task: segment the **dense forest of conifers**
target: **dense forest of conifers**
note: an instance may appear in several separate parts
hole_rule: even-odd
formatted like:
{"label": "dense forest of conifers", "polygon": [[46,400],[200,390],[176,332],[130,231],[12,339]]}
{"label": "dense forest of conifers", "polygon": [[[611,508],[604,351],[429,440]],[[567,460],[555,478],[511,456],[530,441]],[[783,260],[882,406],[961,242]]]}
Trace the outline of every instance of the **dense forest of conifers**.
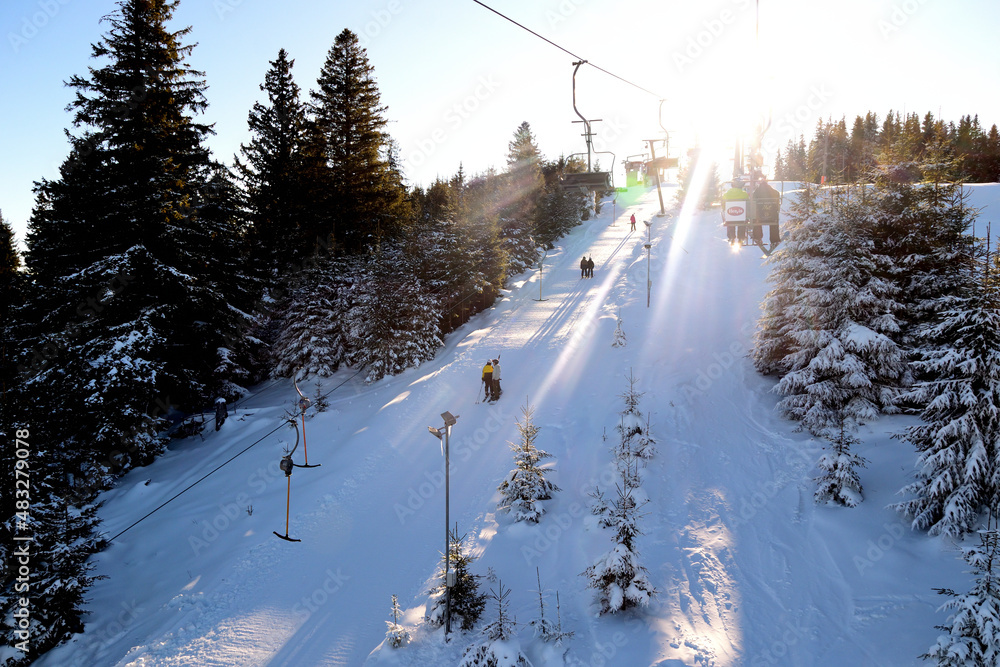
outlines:
{"label": "dense forest of conifers", "polygon": [[962,116],[957,124],[936,117],[929,111],[922,116],[916,113],[901,114],[891,111],[880,121],[877,113],[871,112],[856,117],[849,131],[845,117],[837,121],[819,119],[812,138],[807,144],[804,135],[797,142],[789,140],[784,150],[778,152],[774,167],[774,179],[834,184],[865,182],[870,180],[873,168],[880,164],[902,165],[897,174],[902,175],[905,170],[910,180],[919,181],[925,172],[917,164],[940,164],[933,177],[941,181],[982,183],[1000,181],[1000,134],[995,123],[985,132],[977,116]]}

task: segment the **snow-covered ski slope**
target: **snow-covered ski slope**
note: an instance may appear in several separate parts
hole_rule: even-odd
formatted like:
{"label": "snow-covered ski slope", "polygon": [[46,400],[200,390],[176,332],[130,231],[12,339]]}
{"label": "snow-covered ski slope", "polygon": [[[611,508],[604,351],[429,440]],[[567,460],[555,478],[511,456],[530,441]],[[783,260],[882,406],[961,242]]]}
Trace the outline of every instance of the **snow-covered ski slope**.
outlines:
{"label": "snow-covered ski slope", "polygon": [[[439,441],[427,432],[446,410],[460,417],[450,439],[450,516],[478,555],[473,572],[494,572],[511,590],[521,644],[536,665],[913,665],[933,641],[944,616],[932,587],[969,588],[953,543],[913,532],[886,506],[909,478],[915,457],[909,446],[889,437],[913,418],[888,417],[861,432],[866,501],[856,510],[817,506],[812,502],[814,465],[822,445],[774,414],[773,380],[756,375],[746,356],[768,272],[756,248],[731,252],[715,211],[660,218],[655,189],[625,205],[606,202],[601,215],[575,229],[545,260],[540,302],[537,270],[515,279],[501,302],[454,333],[433,361],[368,387],[353,379],[332,393],[330,410],[307,419],[308,462],[322,467],[296,470],[291,478],[290,533],[300,544],[274,538],[285,530],[286,479],[278,468],[283,446],[294,443],[294,432],[282,428],[125,533],[95,559],[96,575],[85,632],[38,661],[43,665],[455,665],[470,638],[419,625],[445,538],[444,462]],[[581,572],[610,548],[611,532],[598,527],[587,509],[595,483],[612,493],[615,481],[610,450],[630,368],[645,393],[639,407],[651,415],[659,452],[645,470],[641,494],[649,499],[638,549],[659,593],[645,611],[601,618]],[[218,431],[175,443],[157,463],[132,473],[104,497],[104,528],[111,537],[277,426],[296,397],[289,381],[267,385]],[[513,464],[507,441],[516,441],[515,421],[526,402],[534,405],[539,447],[553,454],[551,479],[561,487],[538,526],[516,524],[496,511],[497,485]],[[527,622],[538,617],[537,565],[552,618],[558,590],[563,630],[575,632],[562,651],[532,641]],[[414,643],[396,651],[381,645],[393,593],[398,596]],[[504,395],[496,405],[477,404],[481,366],[501,354]],[[983,222],[1000,210],[1000,187],[974,186],[972,204],[985,208]],[[618,350],[611,346],[618,311],[629,343]],[[596,264],[594,279],[580,279],[579,260],[586,253]],[[348,369],[323,382],[329,390],[351,376]],[[652,221],[650,259],[647,266],[644,221]],[[651,276],[651,302],[647,309],[646,268]],[[641,222],[629,232],[631,212]]]}

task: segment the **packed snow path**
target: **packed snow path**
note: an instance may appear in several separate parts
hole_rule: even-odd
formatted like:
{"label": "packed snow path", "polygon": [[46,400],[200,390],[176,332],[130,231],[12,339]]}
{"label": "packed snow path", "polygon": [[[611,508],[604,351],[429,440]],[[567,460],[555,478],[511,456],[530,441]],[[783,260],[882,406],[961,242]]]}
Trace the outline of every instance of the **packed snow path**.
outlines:
{"label": "packed snow path", "polygon": [[[39,661],[44,665],[265,665],[456,664],[469,637],[443,644],[441,631],[418,627],[444,540],[444,465],[439,441],[426,432],[446,409],[459,417],[450,441],[450,516],[478,555],[473,572],[493,570],[513,592],[511,610],[522,625],[538,616],[535,566],[548,593],[549,616],[559,591],[563,629],[577,633],[567,644],[566,665],[910,665],[932,643],[940,616],[932,586],[964,587],[963,566],[943,542],[914,534],[885,506],[907,479],[913,456],[886,435],[903,424],[899,417],[862,434],[871,471],[862,475],[868,497],[861,510],[815,507],[811,477],[821,445],[773,413],[772,381],[755,374],[746,356],[768,272],[755,248],[731,253],[715,212],[659,218],[655,190],[626,208],[605,203],[603,214],[575,229],[545,260],[540,302],[537,269],[516,278],[501,302],[454,333],[432,362],[370,386],[351,381],[332,395],[330,409],[307,420],[309,462],[322,467],[296,470],[291,479],[290,534],[302,543],[283,542],[287,482],[277,465],[294,432],[281,430],[120,537],[96,559],[96,574],[110,575],[93,587],[86,632]],[[641,494],[649,499],[638,549],[659,593],[648,610],[612,618],[596,616],[594,593],[579,574],[610,547],[610,533],[598,527],[587,509],[595,483],[611,495],[615,482],[610,450],[630,368],[640,382],[642,412],[650,413],[659,451],[645,471]],[[112,536],[277,425],[296,397],[290,383],[277,383],[253,398],[254,408],[231,417],[220,431],[176,443],[156,464],[133,472],[105,497],[104,528]],[[539,447],[554,455],[552,479],[561,487],[538,526],[524,526],[496,513],[497,485],[513,464],[507,441],[516,441],[515,421],[526,401],[534,405]],[[381,647],[392,594],[397,594],[415,643],[397,651]],[[476,403],[482,365],[501,354],[504,396],[496,405]],[[527,628],[519,634],[536,666],[565,662],[534,642]],[[611,347],[618,312],[629,343],[622,349]],[[594,278],[580,279],[580,256],[594,257]],[[644,221],[652,221],[648,270]],[[646,308],[646,270],[652,278],[651,306]],[[330,389],[353,371],[323,381]],[[631,212],[640,221],[635,232],[628,230]]]}

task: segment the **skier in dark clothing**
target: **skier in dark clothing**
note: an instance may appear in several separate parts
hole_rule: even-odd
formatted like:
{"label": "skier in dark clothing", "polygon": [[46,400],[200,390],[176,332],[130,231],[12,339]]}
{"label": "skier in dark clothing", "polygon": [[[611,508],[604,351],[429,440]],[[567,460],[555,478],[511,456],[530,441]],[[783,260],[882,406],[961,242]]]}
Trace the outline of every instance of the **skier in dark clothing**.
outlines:
{"label": "skier in dark clothing", "polygon": [[593,270],[595,265],[591,257],[587,259],[587,265],[586,272],[588,277],[593,278]]}
{"label": "skier in dark clothing", "polygon": [[581,274],[581,278],[586,277],[587,273],[587,266],[588,266],[586,257],[582,257],[580,264]]}
{"label": "skier in dark clothing", "polygon": [[492,384],[491,388],[492,396],[491,400],[494,402],[498,399],[502,392],[500,385],[501,375],[501,370],[498,358],[492,361],[493,372],[492,377]]}
{"label": "skier in dark clothing", "polygon": [[225,398],[220,397],[215,400],[215,430],[217,431],[220,429],[228,415],[227,404]]}

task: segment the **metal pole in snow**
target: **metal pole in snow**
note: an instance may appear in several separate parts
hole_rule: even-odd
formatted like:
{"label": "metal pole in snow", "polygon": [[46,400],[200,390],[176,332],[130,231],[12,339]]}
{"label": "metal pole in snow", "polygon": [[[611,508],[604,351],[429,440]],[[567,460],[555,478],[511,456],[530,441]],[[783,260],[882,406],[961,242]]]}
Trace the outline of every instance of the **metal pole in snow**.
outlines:
{"label": "metal pole in snow", "polygon": [[445,473],[446,481],[445,485],[446,495],[446,540],[445,575],[446,597],[445,624],[445,636],[447,637],[451,629],[450,622],[451,588],[449,581],[450,549],[450,536],[448,530],[449,526],[450,486],[449,445],[450,425],[445,424],[445,456],[446,462]]}
{"label": "metal pole in snow", "polygon": [[647,308],[651,307],[650,306],[651,283],[650,274],[650,263],[651,241],[651,221],[643,221],[647,229],[647,243],[643,245],[647,251]]}

